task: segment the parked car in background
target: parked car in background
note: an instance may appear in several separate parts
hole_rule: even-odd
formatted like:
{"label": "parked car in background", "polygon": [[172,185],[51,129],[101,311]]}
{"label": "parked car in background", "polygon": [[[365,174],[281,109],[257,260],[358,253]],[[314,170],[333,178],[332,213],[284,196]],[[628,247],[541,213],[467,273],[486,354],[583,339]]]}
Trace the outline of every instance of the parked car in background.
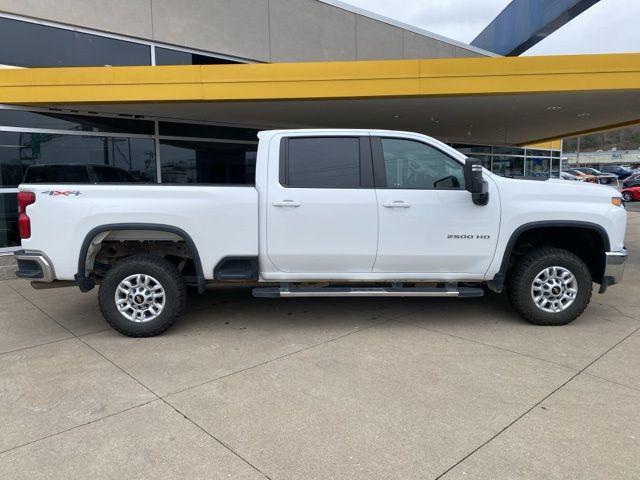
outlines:
{"label": "parked car in background", "polygon": [[614,174],[619,178],[617,179],[623,180],[627,178],[633,174],[633,170],[617,165],[602,165],[599,170],[604,173]]}
{"label": "parked car in background", "polygon": [[564,171],[575,176],[581,181],[591,183],[599,183],[597,177],[591,174],[587,174],[583,172],[576,169],[571,168]]}
{"label": "parked car in background", "polygon": [[623,187],[625,188],[629,188],[633,187],[640,186],[640,172],[633,174],[629,177],[623,181]]}
{"label": "parked car in background", "polygon": [[610,173],[604,173],[600,171],[593,168],[585,167],[577,167],[572,170],[576,170],[586,174],[595,176],[598,183],[603,184],[608,184],[617,183],[618,179],[617,175]]}
{"label": "parked car in background", "polygon": [[582,181],[582,179],[575,175],[565,171],[561,171],[563,172],[560,172],[560,179],[564,180],[575,181]]}
{"label": "parked car in background", "polygon": [[49,164],[45,165],[32,165],[27,168],[24,179],[24,183],[32,183],[36,184],[47,183],[139,183],[139,181],[135,178],[126,170],[116,167],[98,164]]}
{"label": "parked car in background", "polygon": [[636,187],[625,188],[621,191],[623,202],[640,201],[640,186],[634,186]]}

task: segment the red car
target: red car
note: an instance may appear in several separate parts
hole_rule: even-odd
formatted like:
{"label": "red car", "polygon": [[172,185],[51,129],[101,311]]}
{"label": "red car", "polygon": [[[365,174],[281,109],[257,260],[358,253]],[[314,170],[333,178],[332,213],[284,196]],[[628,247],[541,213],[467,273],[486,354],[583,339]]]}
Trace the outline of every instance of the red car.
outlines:
{"label": "red car", "polygon": [[636,187],[631,187],[622,189],[621,192],[623,201],[627,202],[636,201],[640,201],[640,186],[634,186]]}

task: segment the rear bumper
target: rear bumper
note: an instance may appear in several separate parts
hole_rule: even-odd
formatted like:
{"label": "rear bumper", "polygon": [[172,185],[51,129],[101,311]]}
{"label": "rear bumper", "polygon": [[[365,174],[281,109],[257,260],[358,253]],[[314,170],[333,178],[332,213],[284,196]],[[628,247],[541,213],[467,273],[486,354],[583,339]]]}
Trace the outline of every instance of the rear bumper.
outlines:
{"label": "rear bumper", "polygon": [[605,266],[605,270],[600,288],[599,293],[604,293],[608,286],[618,283],[622,280],[626,263],[628,256],[627,250],[623,248],[622,250],[613,252],[606,252],[605,255],[606,262]]}
{"label": "rear bumper", "polygon": [[52,263],[44,253],[37,251],[30,251],[20,250],[13,253],[18,265],[18,269],[15,273],[17,277],[31,280],[37,282],[49,283],[55,281],[55,275]]}

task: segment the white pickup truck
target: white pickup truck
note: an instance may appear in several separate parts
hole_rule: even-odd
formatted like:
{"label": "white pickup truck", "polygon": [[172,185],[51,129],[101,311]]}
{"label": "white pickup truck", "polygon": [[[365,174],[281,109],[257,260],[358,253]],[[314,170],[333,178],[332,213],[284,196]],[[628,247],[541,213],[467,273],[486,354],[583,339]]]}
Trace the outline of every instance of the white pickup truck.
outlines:
{"label": "white pickup truck", "polygon": [[528,321],[542,325],[564,325],[579,316],[589,304],[593,282],[600,284],[601,293],[621,279],[627,255],[624,245],[626,214],[618,191],[610,187],[557,180],[541,181],[500,177],[482,168],[478,160],[470,159],[441,142],[419,134],[395,131],[322,129],[260,132],[254,185],[22,184],[19,188],[19,226],[23,249],[15,253],[19,268],[17,276],[31,280],[35,289],[75,283],[84,292],[99,284],[99,306],[107,322],[122,334],[139,337],[157,335],[171,326],[185,306],[186,285],[194,285],[203,293],[207,283],[239,282],[254,286],[255,297],[383,296],[480,297],[486,289],[508,293],[515,310]]}

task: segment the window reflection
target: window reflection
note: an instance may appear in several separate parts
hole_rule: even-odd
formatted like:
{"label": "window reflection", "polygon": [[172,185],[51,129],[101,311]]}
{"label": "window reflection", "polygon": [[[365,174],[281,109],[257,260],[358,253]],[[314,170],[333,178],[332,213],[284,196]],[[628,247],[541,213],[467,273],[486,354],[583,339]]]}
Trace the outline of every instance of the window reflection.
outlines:
{"label": "window reflection", "polygon": [[257,144],[241,144],[214,142],[182,141],[160,140],[162,183],[238,184],[252,185],[255,181],[255,169]]}
{"label": "window reflection", "polygon": [[0,132],[0,187],[14,187],[21,183],[27,168],[32,165],[42,165],[53,164],[57,165],[90,164],[110,166],[126,170],[138,181],[149,182],[156,182],[156,167],[154,141],[150,138],[125,138],[94,136],[48,134],[44,133]]}
{"label": "window reflection", "polygon": [[0,64],[25,67],[101,66],[150,65],[150,46],[112,38],[6,18],[0,18]]}
{"label": "window reflection", "polygon": [[495,156],[493,158],[493,172],[499,175],[506,176],[524,176],[524,157]]}

